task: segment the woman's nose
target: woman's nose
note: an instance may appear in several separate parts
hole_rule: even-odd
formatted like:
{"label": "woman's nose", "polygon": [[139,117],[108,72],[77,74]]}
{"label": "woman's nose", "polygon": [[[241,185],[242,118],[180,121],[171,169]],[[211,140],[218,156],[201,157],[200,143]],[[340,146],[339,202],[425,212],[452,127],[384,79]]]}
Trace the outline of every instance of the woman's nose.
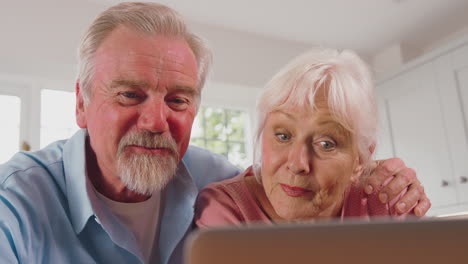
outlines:
{"label": "woman's nose", "polygon": [[290,151],[288,158],[288,162],[287,167],[293,174],[300,175],[307,174],[309,173],[311,168],[309,156],[308,149],[305,145],[302,145],[294,147]]}
{"label": "woman's nose", "polygon": [[143,129],[155,133],[161,133],[166,131],[169,129],[168,120],[168,109],[163,99],[158,99],[156,100],[152,100],[145,103],[140,112],[138,121],[138,125],[139,129]]}

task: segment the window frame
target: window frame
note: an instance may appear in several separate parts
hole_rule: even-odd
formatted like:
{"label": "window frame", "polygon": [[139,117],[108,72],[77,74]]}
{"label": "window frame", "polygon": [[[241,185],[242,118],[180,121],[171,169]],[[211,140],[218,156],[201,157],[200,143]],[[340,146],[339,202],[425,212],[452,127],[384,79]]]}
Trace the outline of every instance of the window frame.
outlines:
{"label": "window frame", "polygon": [[51,80],[22,75],[6,74],[0,74],[0,94],[19,96],[21,100],[20,131],[20,142],[17,143],[21,146],[22,142],[27,142],[30,146],[32,151],[40,150],[41,100],[41,90],[46,89],[63,91],[74,92],[74,81],[66,80]]}
{"label": "window frame", "polygon": [[32,111],[31,98],[31,88],[29,83],[12,78],[8,78],[4,76],[0,76],[0,95],[15,96],[19,98],[21,103],[20,108],[20,126],[19,128],[20,132],[18,146],[18,150],[21,150],[21,146],[23,142],[28,143],[32,149],[31,130],[32,126],[31,121],[32,120],[31,115]]}
{"label": "window frame", "polygon": [[239,84],[226,83],[208,80],[205,85],[202,92],[200,107],[204,106],[216,108],[225,108],[233,110],[237,110],[246,112],[246,121],[244,134],[245,140],[245,147],[247,158],[252,164],[253,160],[253,145],[254,129],[256,126],[256,111],[255,109],[256,101],[262,90],[261,88],[257,87]]}

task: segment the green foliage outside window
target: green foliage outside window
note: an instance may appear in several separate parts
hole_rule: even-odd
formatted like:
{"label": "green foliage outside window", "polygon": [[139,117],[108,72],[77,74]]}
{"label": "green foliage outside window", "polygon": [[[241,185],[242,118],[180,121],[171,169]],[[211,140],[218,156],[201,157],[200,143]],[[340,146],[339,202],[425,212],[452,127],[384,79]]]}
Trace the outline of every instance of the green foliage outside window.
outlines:
{"label": "green foliage outside window", "polygon": [[201,107],[193,125],[191,140],[191,144],[208,149],[216,153],[226,156],[231,163],[243,169],[250,165],[246,155],[245,142],[245,133],[246,113],[242,111],[219,108],[207,107]]}

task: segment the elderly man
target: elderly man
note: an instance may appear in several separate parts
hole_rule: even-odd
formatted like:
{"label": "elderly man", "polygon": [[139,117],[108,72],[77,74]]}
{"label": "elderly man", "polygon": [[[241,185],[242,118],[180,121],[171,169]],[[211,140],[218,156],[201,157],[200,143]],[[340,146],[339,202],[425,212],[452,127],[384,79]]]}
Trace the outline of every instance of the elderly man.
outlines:
{"label": "elderly man", "polygon": [[[80,46],[78,80],[76,84],[76,118],[81,130],[68,140],[56,142],[39,151],[18,153],[8,162],[0,166],[0,263],[180,263],[183,241],[191,227],[194,201],[199,190],[210,182],[234,176],[239,171],[220,156],[201,149],[188,146],[192,124],[200,102],[200,95],[210,63],[210,52],[199,38],[188,31],[181,17],[168,7],[153,3],[121,3],[103,12],[92,24],[86,33]],[[416,212],[424,215],[430,205],[413,172],[396,158],[381,163],[371,176],[368,187],[377,191],[385,179],[392,175],[396,178],[380,193],[389,199],[408,186],[411,190],[399,201],[410,206],[417,203]]]}

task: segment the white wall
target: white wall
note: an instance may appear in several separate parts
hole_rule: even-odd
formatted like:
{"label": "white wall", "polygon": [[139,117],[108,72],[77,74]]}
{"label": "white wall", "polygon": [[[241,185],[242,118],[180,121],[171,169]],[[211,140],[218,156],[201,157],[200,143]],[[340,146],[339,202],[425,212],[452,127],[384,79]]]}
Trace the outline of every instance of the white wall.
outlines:
{"label": "white wall", "polygon": [[[26,4],[21,1],[10,1],[3,3],[0,9],[0,32],[2,32],[0,48],[0,74],[8,74],[35,77],[54,80],[74,80],[76,71],[76,49],[81,36],[85,29],[98,13],[106,8],[106,2],[61,0],[43,0],[41,1],[30,1]],[[255,87],[260,87],[283,65],[294,56],[307,49],[307,45],[249,34],[205,25],[194,24],[189,21],[190,26],[197,32],[209,41],[214,52],[214,65],[212,79],[217,82]]]}
{"label": "white wall", "polygon": [[434,50],[447,45],[457,40],[458,39],[465,37],[463,36],[468,36],[468,25],[466,25],[466,26],[449,34],[448,34],[444,37],[434,42],[430,43],[423,47],[422,46],[423,53],[428,53]]}
{"label": "white wall", "polygon": [[372,57],[370,63],[374,71],[377,80],[380,80],[397,71],[404,67],[407,64],[422,57],[427,54],[431,53],[432,51],[440,49],[450,45],[458,40],[468,36],[468,24],[466,26],[445,34],[444,36],[434,41],[426,43],[424,45],[416,47],[403,41],[394,43],[381,50]]}
{"label": "white wall", "polygon": [[3,1],[0,10],[0,30],[1,34],[0,55],[0,74],[15,74],[53,80],[58,79],[73,80],[76,72],[75,62],[77,44],[85,27],[103,6],[94,4],[83,6],[80,1],[62,0],[46,0],[42,1]]}
{"label": "white wall", "polygon": [[256,35],[207,25],[195,24],[191,24],[194,31],[207,39],[213,50],[214,56],[214,63],[213,80],[222,82],[245,85],[253,87],[262,87],[266,82],[277,71],[291,59],[311,47],[311,45]]}

